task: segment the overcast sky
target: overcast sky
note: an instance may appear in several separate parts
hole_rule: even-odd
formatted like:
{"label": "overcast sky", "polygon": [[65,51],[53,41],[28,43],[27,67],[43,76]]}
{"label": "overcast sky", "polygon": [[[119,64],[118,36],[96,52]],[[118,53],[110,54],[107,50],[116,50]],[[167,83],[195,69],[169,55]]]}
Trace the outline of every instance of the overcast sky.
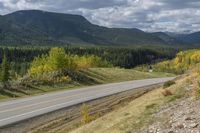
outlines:
{"label": "overcast sky", "polygon": [[57,12],[79,14],[85,16],[90,22],[100,25],[110,27],[138,28],[147,31],[151,32],[158,31],[183,32],[191,32],[200,31],[200,0],[0,0],[0,14],[6,14],[18,10],[37,9],[50,11]]}

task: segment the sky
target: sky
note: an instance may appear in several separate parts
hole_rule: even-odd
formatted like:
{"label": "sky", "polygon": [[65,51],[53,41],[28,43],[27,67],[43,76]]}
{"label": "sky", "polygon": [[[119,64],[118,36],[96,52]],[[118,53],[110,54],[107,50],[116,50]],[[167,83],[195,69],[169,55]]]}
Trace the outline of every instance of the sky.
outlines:
{"label": "sky", "polygon": [[132,28],[138,28],[145,31],[150,32],[164,31],[173,32],[184,33],[200,31],[200,0],[0,0],[0,14],[3,15],[19,10],[25,10],[34,9],[50,11],[55,12],[75,14],[83,15],[85,17],[91,22],[99,25],[109,27]]}

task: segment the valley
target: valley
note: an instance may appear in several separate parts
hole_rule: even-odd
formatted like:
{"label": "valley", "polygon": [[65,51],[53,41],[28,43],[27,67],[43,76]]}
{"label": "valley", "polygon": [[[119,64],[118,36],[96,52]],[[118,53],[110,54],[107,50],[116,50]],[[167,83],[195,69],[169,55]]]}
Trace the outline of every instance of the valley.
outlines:
{"label": "valley", "polygon": [[[59,133],[165,133],[198,133],[200,129],[199,107],[200,89],[200,33],[197,18],[193,21],[189,12],[193,11],[178,12],[185,8],[181,3],[185,6],[190,2],[180,2],[180,8],[171,9],[176,6],[176,2],[169,4],[160,1],[145,3],[145,1],[126,1],[126,5],[121,1],[117,1],[113,0],[106,2],[99,3],[99,6],[89,5],[92,1],[79,1],[79,8],[74,12],[72,8],[65,10],[78,1],[68,4],[63,4],[62,0],[56,4],[43,9],[48,2],[44,1],[33,8],[24,7],[35,2],[26,0],[22,1],[0,1],[0,44],[0,133],[50,133],[54,132]],[[50,8],[58,5],[66,5],[59,11]],[[107,4],[111,3],[112,7],[114,2],[121,2],[108,10]],[[143,12],[149,12],[144,15],[137,7],[142,5]],[[120,8],[128,6],[128,9],[121,12]],[[6,7],[12,7],[13,9],[7,9],[1,10]],[[13,2],[16,4],[17,9],[14,9]],[[154,7],[162,7],[161,11]],[[188,5],[191,7],[195,2]],[[87,9],[81,7],[86,5]],[[24,2],[22,6],[19,2]],[[181,18],[177,18],[179,14]],[[189,19],[188,23],[185,21]],[[181,16],[186,13],[187,15]]]}

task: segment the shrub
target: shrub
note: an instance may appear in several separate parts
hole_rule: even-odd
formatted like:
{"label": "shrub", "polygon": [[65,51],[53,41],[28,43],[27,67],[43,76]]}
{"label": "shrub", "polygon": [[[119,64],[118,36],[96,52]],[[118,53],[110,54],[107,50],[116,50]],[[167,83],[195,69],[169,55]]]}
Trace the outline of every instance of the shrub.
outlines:
{"label": "shrub", "polygon": [[28,76],[24,76],[21,80],[22,83],[27,83],[37,85],[53,85],[58,83],[62,83],[67,84],[65,83],[70,83],[72,79],[70,78],[72,77],[70,77],[62,71],[53,71],[55,72],[50,72],[42,74],[38,74],[36,75],[31,77],[27,75]]}
{"label": "shrub", "polygon": [[92,118],[89,113],[89,109],[87,105],[85,104],[83,104],[80,109],[81,117],[82,117],[81,120],[82,124],[86,124],[92,121]]}
{"label": "shrub", "polygon": [[170,86],[175,84],[175,81],[168,81],[163,84],[163,88],[167,88],[170,87]]}
{"label": "shrub", "polygon": [[161,92],[163,96],[167,97],[168,96],[172,95],[172,92],[168,89],[163,89]]}
{"label": "shrub", "polygon": [[193,68],[193,72],[198,74],[199,76],[200,74],[200,64],[198,64]]}
{"label": "shrub", "polygon": [[200,82],[198,82],[196,86],[195,88],[194,86],[194,95],[196,99],[199,99],[200,97]]}
{"label": "shrub", "polygon": [[83,125],[89,123],[94,120],[95,120],[101,116],[101,114],[100,113],[90,114],[89,112],[89,108],[86,104],[82,104],[81,109],[80,107],[81,118],[82,116],[81,121],[81,122]]}
{"label": "shrub", "polygon": [[151,104],[146,106],[145,108],[148,109],[152,109],[156,107],[158,105],[154,103]]}
{"label": "shrub", "polygon": [[133,69],[143,72],[149,72],[149,71],[151,68],[151,66],[147,65],[141,65],[136,67]]}
{"label": "shrub", "polygon": [[187,77],[185,80],[187,84],[192,84],[193,83],[190,77]]}

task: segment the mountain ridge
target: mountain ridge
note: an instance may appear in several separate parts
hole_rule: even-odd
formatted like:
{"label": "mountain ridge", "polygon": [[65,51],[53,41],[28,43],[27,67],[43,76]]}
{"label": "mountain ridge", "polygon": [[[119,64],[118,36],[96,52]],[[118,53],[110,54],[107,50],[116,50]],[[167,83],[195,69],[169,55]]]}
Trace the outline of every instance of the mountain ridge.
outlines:
{"label": "mountain ridge", "polygon": [[84,17],[80,15],[67,14],[50,12],[38,10],[20,10],[22,11],[17,11],[6,15],[0,16],[0,45],[4,44],[33,45],[54,45],[58,44],[62,45],[71,44],[82,44],[107,45],[140,45],[171,45],[180,44],[185,41],[181,38],[178,39],[170,36],[164,32],[148,33],[136,28],[109,28],[93,24]]}

